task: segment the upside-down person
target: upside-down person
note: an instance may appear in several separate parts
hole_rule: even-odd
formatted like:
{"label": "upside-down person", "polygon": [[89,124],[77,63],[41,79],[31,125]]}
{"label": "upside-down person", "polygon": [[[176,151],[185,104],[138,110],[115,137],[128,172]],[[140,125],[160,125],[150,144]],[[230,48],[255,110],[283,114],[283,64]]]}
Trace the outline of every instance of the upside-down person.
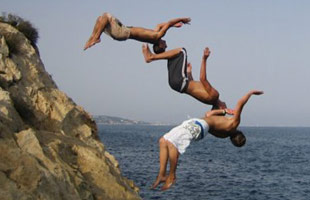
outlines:
{"label": "upside-down person", "polygon": [[159,24],[153,29],[149,29],[141,27],[129,26],[124,25],[116,18],[109,13],[105,13],[97,18],[97,19],[91,35],[84,47],[84,51],[85,50],[94,45],[100,42],[100,37],[103,32],[110,36],[114,39],[119,41],[123,41],[129,39],[133,39],[138,41],[145,42],[153,44],[154,51],[159,53],[165,50],[162,46],[166,46],[166,42],[162,38],[171,27],[175,27],[179,28],[184,24],[188,24],[192,20],[189,18],[179,18],[173,19],[167,22]]}
{"label": "upside-down person", "polygon": [[[241,147],[246,143],[246,139],[243,133],[237,129],[240,123],[242,109],[252,95],[260,95],[264,93],[261,91],[253,90],[249,92],[239,100],[233,112],[228,109],[219,109],[208,111],[203,118],[195,118],[184,121],[182,124],[174,128],[159,139],[159,147],[160,151],[159,153],[160,169],[156,180],[150,188],[155,189],[161,182],[165,182],[161,189],[164,190],[168,189],[176,182],[176,171],[179,155],[184,153],[186,149],[190,144],[191,141],[196,141],[201,139],[208,133],[209,133],[216,137],[223,138],[229,137],[234,146]],[[170,169],[168,177],[166,173],[168,158],[170,163]],[[225,114],[233,114],[232,117],[226,117]]]}
{"label": "upside-down person", "polygon": [[194,81],[192,74],[192,67],[190,63],[187,63],[187,53],[185,48],[178,48],[157,54],[153,54],[150,50],[147,44],[143,44],[142,49],[143,54],[144,58],[147,63],[158,60],[167,60],[168,64],[169,84],[172,89],[180,93],[185,93],[206,104],[213,105],[213,109],[219,109],[217,108],[226,109],[226,104],[219,99],[219,93],[211,84],[207,79],[207,75],[206,70],[207,66],[206,62],[211,52],[208,47],[204,49],[202,59],[200,71],[200,77],[199,81]]}

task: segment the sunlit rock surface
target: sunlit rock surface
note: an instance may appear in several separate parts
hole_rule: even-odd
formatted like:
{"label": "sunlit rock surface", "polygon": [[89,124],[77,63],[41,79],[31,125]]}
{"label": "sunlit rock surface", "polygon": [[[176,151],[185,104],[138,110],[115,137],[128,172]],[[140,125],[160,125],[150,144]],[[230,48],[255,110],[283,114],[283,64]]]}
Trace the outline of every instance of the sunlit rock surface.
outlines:
{"label": "sunlit rock surface", "polygon": [[[114,157],[104,150],[104,146],[98,139],[97,127],[94,121],[84,109],[76,104],[63,92],[58,90],[57,86],[45,69],[38,52],[37,48],[32,45],[23,34],[8,24],[0,23],[0,199],[49,199],[53,200],[60,199],[102,199],[106,200],[113,199],[119,200],[134,199],[141,199],[137,193],[138,189],[133,182],[123,177],[118,168],[118,164]],[[17,40],[18,46],[18,52],[10,53],[10,47],[6,40],[6,36]]]}

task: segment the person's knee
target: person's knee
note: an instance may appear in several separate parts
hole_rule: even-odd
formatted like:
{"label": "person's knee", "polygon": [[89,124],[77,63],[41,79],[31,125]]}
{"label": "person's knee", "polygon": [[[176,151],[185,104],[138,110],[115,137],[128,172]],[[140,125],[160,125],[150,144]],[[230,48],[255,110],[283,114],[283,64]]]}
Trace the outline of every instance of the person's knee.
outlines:
{"label": "person's knee", "polygon": [[166,145],[166,139],[165,141],[164,137],[161,137],[159,140],[159,145],[161,146],[162,145]]}
{"label": "person's knee", "polygon": [[113,17],[112,16],[110,13],[106,12],[104,13],[102,14],[104,15],[99,16],[97,19],[97,21],[103,22],[105,19],[109,20]]}
{"label": "person's knee", "polygon": [[104,13],[103,13],[102,17],[110,18],[111,16],[111,14],[107,12],[106,12]]}

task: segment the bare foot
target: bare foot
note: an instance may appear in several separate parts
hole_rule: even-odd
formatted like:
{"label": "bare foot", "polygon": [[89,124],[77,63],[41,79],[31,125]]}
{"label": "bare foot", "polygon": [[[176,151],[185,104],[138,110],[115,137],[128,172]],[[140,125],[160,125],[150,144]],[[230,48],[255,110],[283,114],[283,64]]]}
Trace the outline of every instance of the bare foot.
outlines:
{"label": "bare foot", "polygon": [[150,189],[154,189],[161,183],[166,181],[167,180],[167,176],[163,177],[162,176],[158,176],[156,180],[152,185],[150,188]]}
{"label": "bare foot", "polygon": [[168,178],[165,183],[163,187],[162,186],[161,190],[164,191],[168,189],[174,184],[175,184],[176,180],[175,176],[174,178],[168,177]]}
{"label": "bare foot", "polygon": [[91,36],[87,42],[86,43],[84,47],[84,51],[85,50],[93,46],[101,41],[100,38],[94,38],[94,36]]}
{"label": "bare foot", "polygon": [[185,18],[181,21],[185,24],[190,24],[191,20],[191,18]]}
{"label": "bare foot", "polygon": [[142,50],[145,60],[146,63],[150,63],[151,61],[152,54],[150,50],[148,45],[147,44],[143,44],[142,46]]}

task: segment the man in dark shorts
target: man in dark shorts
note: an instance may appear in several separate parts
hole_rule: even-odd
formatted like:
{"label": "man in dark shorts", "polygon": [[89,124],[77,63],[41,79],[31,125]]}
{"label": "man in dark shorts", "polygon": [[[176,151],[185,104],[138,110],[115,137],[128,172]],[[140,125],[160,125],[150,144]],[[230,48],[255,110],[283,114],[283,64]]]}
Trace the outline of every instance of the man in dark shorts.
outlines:
{"label": "man in dark shorts", "polygon": [[190,63],[187,63],[187,54],[185,48],[178,48],[157,54],[153,54],[150,50],[148,44],[143,44],[142,49],[145,60],[148,63],[157,60],[167,59],[168,63],[169,84],[172,89],[178,92],[187,94],[206,104],[213,105],[213,109],[226,109],[226,104],[219,99],[219,94],[217,90],[210,84],[206,77],[206,61],[210,54],[209,48],[205,48],[203,53],[201,66],[200,73],[200,81],[195,81],[192,76],[192,67]]}
{"label": "man in dark shorts", "polygon": [[100,42],[100,37],[103,32],[110,36],[114,39],[119,41],[123,41],[128,39],[132,39],[153,44],[153,48],[155,53],[159,53],[165,50],[161,45],[165,45],[165,41],[161,39],[165,34],[170,27],[175,27],[179,28],[184,24],[188,24],[192,20],[189,18],[176,18],[164,23],[158,24],[155,29],[148,29],[140,27],[129,26],[125,26],[116,18],[109,13],[104,13],[103,15],[98,17],[91,36],[86,43],[83,50],[85,50],[94,45]]}

